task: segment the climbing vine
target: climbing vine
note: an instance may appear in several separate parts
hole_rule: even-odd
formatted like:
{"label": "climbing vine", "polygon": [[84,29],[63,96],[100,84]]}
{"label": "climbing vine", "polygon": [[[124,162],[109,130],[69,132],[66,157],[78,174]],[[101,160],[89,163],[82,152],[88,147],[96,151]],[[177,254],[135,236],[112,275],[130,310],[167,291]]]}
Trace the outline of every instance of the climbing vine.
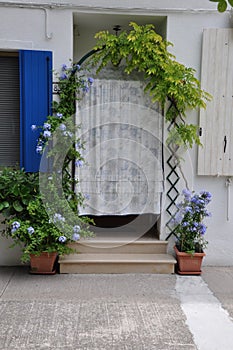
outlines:
{"label": "climbing vine", "polygon": [[[94,81],[92,77],[87,77],[84,73],[82,69],[78,64],[71,62],[69,66],[65,64],[62,65],[61,72],[55,72],[55,76],[57,77],[58,93],[58,100],[53,102],[53,114],[48,116],[43,126],[39,126],[33,125],[31,130],[40,128],[41,132],[37,142],[36,149],[37,153],[43,154],[45,147],[52,143],[51,147],[47,147],[47,156],[53,163],[57,162],[60,167],[60,160],[57,151],[63,149],[66,144],[73,145],[69,148],[64,160],[61,171],[62,181],[62,187],[66,197],[69,201],[70,206],[74,211],[77,211],[78,206],[83,205],[86,195],[76,191],[75,188],[78,183],[78,180],[75,176],[75,167],[79,167],[83,165],[85,161],[82,155],[82,150],[84,149],[84,145],[78,136],[78,129],[81,127],[75,123],[74,118],[76,107],[76,100],[80,100],[89,90]],[[56,134],[55,138],[52,137]]]}
{"label": "climbing vine", "polygon": [[116,66],[123,65],[126,73],[129,74],[134,71],[143,73],[146,84],[145,91],[149,93],[153,102],[159,102],[164,112],[166,122],[174,123],[174,127],[169,137],[169,142],[173,141],[178,146],[192,147],[194,143],[200,145],[197,125],[187,123],[187,111],[206,107],[206,103],[211,97],[207,92],[201,89],[199,80],[195,76],[195,70],[187,67],[176,61],[175,56],[169,52],[168,47],[172,45],[169,41],[163,40],[161,36],[155,32],[154,26],[150,24],[141,26],[132,21],[129,26],[133,28],[129,32],[123,31],[117,35],[112,34],[107,31],[101,31],[95,35],[97,42],[94,48],[95,52],[89,60],[92,65],[97,69],[97,73],[99,72],[110,63]]}

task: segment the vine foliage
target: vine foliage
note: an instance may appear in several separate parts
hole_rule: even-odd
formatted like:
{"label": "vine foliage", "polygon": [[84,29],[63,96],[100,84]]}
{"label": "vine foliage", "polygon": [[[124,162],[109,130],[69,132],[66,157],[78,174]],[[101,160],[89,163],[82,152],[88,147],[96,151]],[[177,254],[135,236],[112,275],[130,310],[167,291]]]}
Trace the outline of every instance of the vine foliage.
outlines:
{"label": "vine foliage", "polygon": [[129,32],[123,31],[117,36],[106,31],[101,31],[95,35],[97,42],[94,48],[96,50],[89,61],[99,72],[110,63],[117,67],[121,64],[125,67],[125,71],[128,75],[134,71],[143,73],[146,84],[145,91],[149,93],[153,102],[159,102],[164,112],[165,120],[170,123],[173,123],[174,127],[168,138],[169,142],[173,141],[178,146],[192,147],[195,144],[201,145],[199,137],[197,125],[186,123],[187,111],[206,107],[206,102],[210,100],[211,96],[201,88],[199,80],[195,76],[195,70],[184,65],[176,61],[175,56],[170,53],[168,49],[172,44],[164,39],[154,31],[154,26],[151,24],[141,26],[132,21],[129,26],[133,28]]}

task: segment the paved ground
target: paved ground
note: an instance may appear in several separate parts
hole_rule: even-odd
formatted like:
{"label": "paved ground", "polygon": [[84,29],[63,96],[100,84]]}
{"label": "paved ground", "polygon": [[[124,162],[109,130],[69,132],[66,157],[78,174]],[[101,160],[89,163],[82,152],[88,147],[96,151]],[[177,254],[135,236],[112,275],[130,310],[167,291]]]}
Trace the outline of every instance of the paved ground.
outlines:
{"label": "paved ground", "polygon": [[[93,350],[225,350],[233,350],[233,272],[233,268],[221,268],[205,267],[202,277],[192,276],[135,274],[121,275],[56,275],[52,276],[30,275],[26,268],[0,268],[0,350],[32,350],[36,349]],[[215,326],[220,332],[213,332]],[[206,333],[212,333],[212,336],[205,336]]]}

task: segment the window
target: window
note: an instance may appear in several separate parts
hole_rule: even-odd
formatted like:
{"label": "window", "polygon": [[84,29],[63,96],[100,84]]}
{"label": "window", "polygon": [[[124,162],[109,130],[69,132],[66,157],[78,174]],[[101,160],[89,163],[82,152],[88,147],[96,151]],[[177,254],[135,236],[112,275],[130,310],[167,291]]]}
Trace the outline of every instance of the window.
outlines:
{"label": "window", "polygon": [[3,53],[0,56],[0,166],[14,166],[20,162],[20,102],[19,79],[19,62],[18,55]]}
{"label": "window", "polygon": [[35,151],[39,130],[35,132],[31,131],[31,124],[42,125],[47,115],[51,114],[52,100],[52,52],[43,51],[20,50],[19,56],[3,55],[0,56],[0,166],[13,166],[18,164],[28,172],[34,172],[39,170],[40,156]]}

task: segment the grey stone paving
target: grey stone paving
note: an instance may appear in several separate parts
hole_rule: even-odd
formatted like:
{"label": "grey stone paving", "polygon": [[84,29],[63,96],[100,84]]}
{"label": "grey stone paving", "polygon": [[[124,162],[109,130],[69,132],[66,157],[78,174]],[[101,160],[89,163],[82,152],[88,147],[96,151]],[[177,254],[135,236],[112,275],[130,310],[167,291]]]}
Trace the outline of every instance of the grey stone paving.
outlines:
{"label": "grey stone paving", "polygon": [[[203,274],[202,276],[204,280],[208,285],[208,286],[212,291],[214,295],[218,298],[221,303],[223,308],[226,309],[233,321],[233,267],[205,267],[203,270]],[[233,350],[233,345],[232,348]]]}
{"label": "grey stone paving", "polygon": [[71,350],[188,350],[197,350],[190,332],[185,322],[185,318],[175,291],[176,275],[144,275],[139,274],[125,275],[59,275],[51,276],[29,275],[26,269],[18,268],[0,268],[0,350],[66,349]]}

